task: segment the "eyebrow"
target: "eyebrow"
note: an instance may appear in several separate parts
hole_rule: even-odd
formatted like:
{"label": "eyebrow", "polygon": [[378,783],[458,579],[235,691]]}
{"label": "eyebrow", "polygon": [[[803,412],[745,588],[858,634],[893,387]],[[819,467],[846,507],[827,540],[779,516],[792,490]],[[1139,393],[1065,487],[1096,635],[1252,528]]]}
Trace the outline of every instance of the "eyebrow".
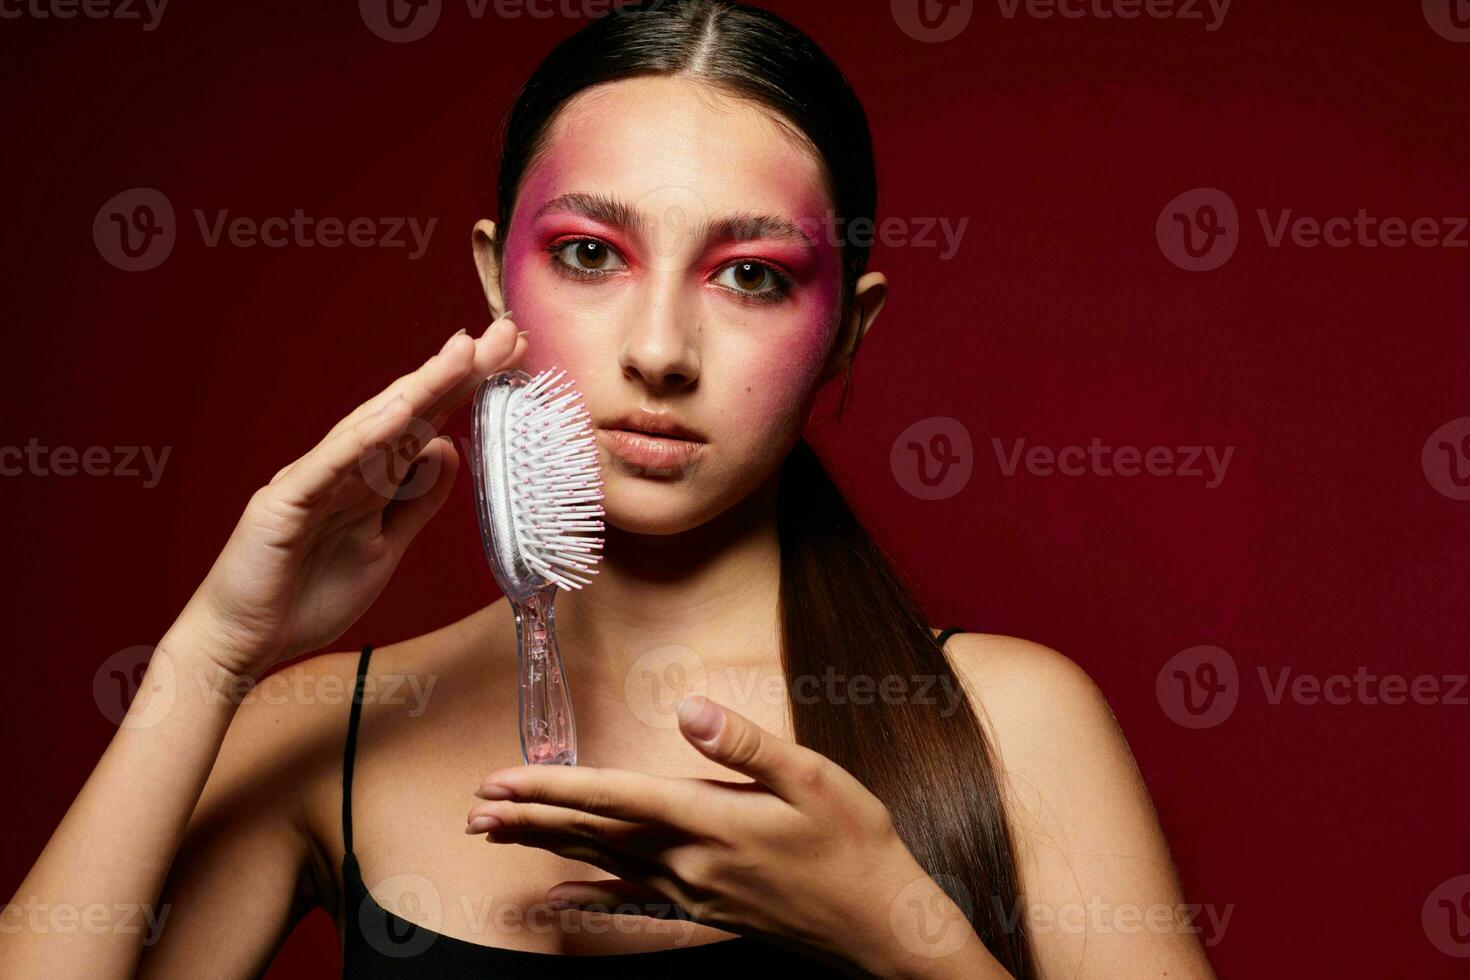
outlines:
{"label": "eyebrow", "polygon": [[[817,242],[795,223],[782,216],[741,211],[715,220],[703,220],[695,227],[696,237],[711,241],[744,241],[762,239],[793,241],[807,248],[816,249]],[[565,212],[578,214],[590,219],[614,226],[646,232],[652,224],[647,217],[620,199],[597,193],[569,192],[548,200],[534,214],[535,219],[550,213]]]}

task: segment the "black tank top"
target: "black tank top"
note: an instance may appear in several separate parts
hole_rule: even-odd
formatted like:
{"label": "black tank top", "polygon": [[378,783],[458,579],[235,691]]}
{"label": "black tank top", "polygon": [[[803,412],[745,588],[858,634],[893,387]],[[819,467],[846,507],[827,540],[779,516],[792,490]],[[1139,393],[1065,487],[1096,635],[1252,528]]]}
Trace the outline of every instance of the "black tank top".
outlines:
{"label": "black tank top", "polygon": [[[556,978],[590,976],[601,978],[636,978],[687,973],[719,975],[729,971],[799,971],[806,977],[839,977],[847,975],[821,962],[745,936],[696,945],[622,954],[567,955],[517,950],[483,945],[440,934],[398,916],[376,903],[365,884],[353,849],[351,799],[356,736],[360,722],[363,687],[372,647],[364,646],[359,660],[344,752],[342,806],[344,853],[342,864],[345,931],[343,977],[351,978],[431,977],[439,980],[475,976]],[[427,886],[428,882],[417,879],[406,883],[405,902],[415,893],[415,885]],[[962,628],[950,627],[936,638],[941,647],[948,637]]]}

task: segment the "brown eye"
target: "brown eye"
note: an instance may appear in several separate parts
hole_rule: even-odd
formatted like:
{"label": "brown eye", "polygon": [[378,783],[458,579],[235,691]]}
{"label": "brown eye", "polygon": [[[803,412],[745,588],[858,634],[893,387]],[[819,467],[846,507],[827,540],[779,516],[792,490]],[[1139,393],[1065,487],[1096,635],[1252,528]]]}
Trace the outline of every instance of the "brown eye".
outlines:
{"label": "brown eye", "polygon": [[601,269],[607,262],[607,249],[599,243],[591,241],[582,241],[574,244],[574,254],[582,267],[592,269]]}
{"label": "brown eye", "polygon": [[589,239],[581,239],[567,242],[554,248],[554,254],[559,262],[572,271],[589,273],[615,270],[623,267],[621,259],[617,252],[605,243]]}
{"label": "brown eye", "polygon": [[746,298],[754,298],[775,300],[781,298],[791,286],[790,281],[773,267],[757,261],[737,261],[723,268],[717,280],[722,285]]}
{"label": "brown eye", "polygon": [[759,291],[766,281],[768,274],[766,267],[750,262],[736,264],[733,268],[735,284],[740,288],[752,291]]}

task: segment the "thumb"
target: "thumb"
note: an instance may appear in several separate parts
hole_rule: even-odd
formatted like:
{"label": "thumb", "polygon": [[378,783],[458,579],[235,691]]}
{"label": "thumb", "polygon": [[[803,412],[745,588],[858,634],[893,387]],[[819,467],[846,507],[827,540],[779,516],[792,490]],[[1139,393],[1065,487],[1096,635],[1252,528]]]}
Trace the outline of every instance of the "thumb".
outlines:
{"label": "thumb", "polygon": [[686,739],[707,757],[756,780],[778,795],[792,803],[810,794],[814,783],[811,774],[830,762],[818,753],[771,733],[742,715],[702,696],[690,695],[681,700],[676,708],[680,728]]}

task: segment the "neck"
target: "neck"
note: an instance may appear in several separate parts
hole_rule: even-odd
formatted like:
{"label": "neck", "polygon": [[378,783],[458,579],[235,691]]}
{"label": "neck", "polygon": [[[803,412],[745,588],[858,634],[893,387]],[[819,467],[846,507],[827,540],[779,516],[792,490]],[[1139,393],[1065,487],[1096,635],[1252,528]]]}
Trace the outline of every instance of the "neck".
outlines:
{"label": "neck", "polygon": [[575,663],[578,680],[591,675],[604,690],[609,683],[619,689],[640,658],[661,647],[678,646],[690,649],[707,668],[779,659],[779,620],[780,545],[775,514],[779,467],[763,485],[724,513],[689,530],[669,535],[633,534],[608,524],[598,573],[588,587],[558,594],[555,607],[556,630],[562,653]]}

